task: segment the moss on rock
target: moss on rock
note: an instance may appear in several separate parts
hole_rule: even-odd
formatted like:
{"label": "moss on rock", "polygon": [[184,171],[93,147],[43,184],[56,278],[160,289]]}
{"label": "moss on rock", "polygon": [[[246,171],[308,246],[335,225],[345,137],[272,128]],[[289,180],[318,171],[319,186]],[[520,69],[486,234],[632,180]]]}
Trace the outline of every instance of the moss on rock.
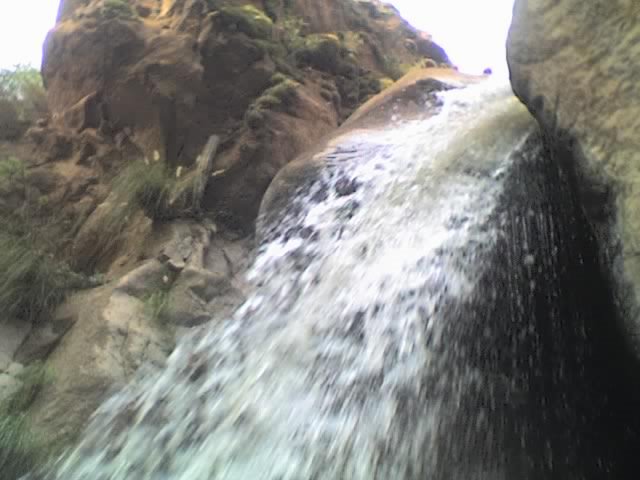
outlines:
{"label": "moss on rock", "polygon": [[306,37],[303,46],[295,54],[296,59],[300,64],[310,66],[319,70],[332,73],[336,73],[340,63],[342,63],[342,45],[338,36],[333,34],[313,34]]}
{"label": "moss on rock", "polygon": [[228,28],[232,27],[252,38],[263,39],[267,39],[271,38],[273,29],[273,21],[264,12],[252,5],[246,5],[242,6],[228,6],[224,7],[219,10],[219,17],[223,25]]}
{"label": "moss on rock", "polygon": [[278,83],[264,91],[262,95],[254,102],[249,107],[245,115],[245,121],[248,127],[254,130],[258,129],[264,124],[265,112],[272,110],[281,110],[285,111],[293,105],[298,94],[297,91],[299,84],[293,80],[281,74],[275,74],[272,80]]}

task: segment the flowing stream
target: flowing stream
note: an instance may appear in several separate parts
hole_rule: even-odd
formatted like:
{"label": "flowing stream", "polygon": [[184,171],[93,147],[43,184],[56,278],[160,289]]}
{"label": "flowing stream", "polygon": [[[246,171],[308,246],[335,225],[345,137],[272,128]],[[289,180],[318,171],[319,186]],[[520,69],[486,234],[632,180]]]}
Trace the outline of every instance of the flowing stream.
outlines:
{"label": "flowing stream", "polygon": [[108,400],[97,412],[77,448],[52,467],[45,478],[64,480],[468,480],[621,479],[632,428],[625,428],[624,383],[616,373],[626,358],[617,352],[616,311],[606,274],[600,267],[600,252],[573,192],[571,171],[545,157],[533,119],[506,86],[489,83],[439,94],[441,105],[437,114],[421,120],[396,120],[384,129],[351,132],[320,154],[327,162],[320,176],[302,187],[259,248],[249,278],[255,287],[248,301],[229,319],[197,329],[181,341],[164,371],[145,376]]}

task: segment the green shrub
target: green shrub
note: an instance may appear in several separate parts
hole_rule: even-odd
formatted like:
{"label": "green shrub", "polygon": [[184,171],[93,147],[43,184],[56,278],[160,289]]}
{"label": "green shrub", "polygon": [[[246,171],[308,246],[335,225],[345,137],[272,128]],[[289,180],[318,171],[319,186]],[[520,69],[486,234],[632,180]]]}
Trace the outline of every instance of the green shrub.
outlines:
{"label": "green shrub", "polygon": [[134,18],[135,14],[133,9],[128,0],[104,0],[103,3],[101,13],[104,18],[109,19],[130,19]]}
{"label": "green shrub", "polygon": [[40,72],[31,66],[18,65],[12,69],[6,69],[0,70],[0,127],[5,138],[10,137],[5,130],[10,128],[12,132],[21,130],[25,124],[31,123],[47,114],[47,102]]}
{"label": "green shrub", "polygon": [[239,31],[253,38],[266,39],[271,38],[273,27],[273,21],[262,11],[252,5],[245,5],[240,7],[236,6],[230,6],[224,7],[219,10],[219,16],[223,24],[228,27],[233,26]]}

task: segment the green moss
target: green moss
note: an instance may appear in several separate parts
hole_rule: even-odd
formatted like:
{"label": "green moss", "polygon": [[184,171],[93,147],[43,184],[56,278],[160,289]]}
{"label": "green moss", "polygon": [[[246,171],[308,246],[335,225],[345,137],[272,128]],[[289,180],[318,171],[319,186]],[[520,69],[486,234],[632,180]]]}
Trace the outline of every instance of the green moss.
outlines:
{"label": "green moss", "polygon": [[262,39],[266,39],[271,38],[273,29],[273,21],[262,11],[252,5],[245,5],[240,7],[236,6],[230,6],[224,7],[219,10],[219,17],[225,27],[235,27],[239,31],[253,38]]}
{"label": "green moss", "polygon": [[282,44],[269,39],[270,40],[260,39],[254,39],[253,42],[261,51],[267,54],[273,59],[285,59],[287,55],[287,52],[285,48]]}
{"label": "green moss", "polygon": [[290,78],[286,75],[280,72],[277,72],[271,77],[270,82],[272,86],[279,84],[288,80],[290,80]]}
{"label": "green moss", "polygon": [[282,74],[277,74],[276,80],[280,80],[275,85],[264,91],[262,95],[254,102],[250,106],[245,115],[245,121],[248,127],[254,130],[259,128],[263,125],[266,111],[273,110],[285,110],[292,106],[297,96],[297,89],[300,84]]}
{"label": "green moss", "polygon": [[135,13],[129,2],[126,0],[104,0],[101,11],[102,16],[107,19],[131,19],[135,17]]}
{"label": "green moss", "polygon": [[302,18],[292,16],[288,16],[279,23],[280,35],[281,41],[289,54],[293,55],[305,47],[305,39],[301,33],[307,28],[307,25]]}

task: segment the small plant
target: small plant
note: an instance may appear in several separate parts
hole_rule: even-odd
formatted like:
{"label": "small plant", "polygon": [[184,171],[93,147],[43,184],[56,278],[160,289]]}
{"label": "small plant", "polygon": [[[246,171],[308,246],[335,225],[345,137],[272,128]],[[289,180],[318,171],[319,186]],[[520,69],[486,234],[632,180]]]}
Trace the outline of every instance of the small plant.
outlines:
{"label": "small plant", "polygon": [[144,299],[144,311],[148,318],[153,322],[157,322],[161,321],[169,305],[170,294],[168,290],[162,289],[147,295]]}
{"label": "small plant", "polygon": [[134,18],[135,14],[133,9],[127,0],[104,0],[103,3],[101,12],[103,17],[107,19],[130,19]]}
{"label": "small plant", "polygon": [[126,167],[116,178],[113,183],[113,191],[116,198],[117,204],[121,206],[119,216],[130,215],[138,207],[142,209],[148,217],[154,220],[161,219],[166,215],[167,205],[176,181],[175,175],[172,175],[161,161],[146,162],[142,161],[135,161]]}
{"label": "small plant", "polygon": [[24,181],[25,171],[24,163],[15,157],[10,157],[0,160],[0,188],[7,188],[11,186],[15,186],[16,183],[21,183]]}

